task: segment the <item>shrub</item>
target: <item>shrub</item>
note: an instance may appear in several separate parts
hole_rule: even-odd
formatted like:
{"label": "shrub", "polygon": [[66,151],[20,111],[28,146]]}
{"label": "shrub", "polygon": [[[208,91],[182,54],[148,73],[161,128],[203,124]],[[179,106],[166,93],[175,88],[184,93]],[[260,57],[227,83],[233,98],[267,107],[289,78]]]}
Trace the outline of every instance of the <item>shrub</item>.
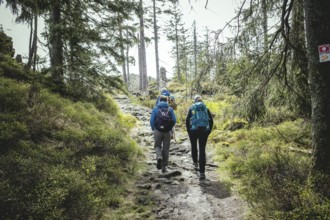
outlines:
{"label": "shrub", "polygon": [[279,124],[285,121],[292,121],[296,119],[296,114],[285,106],[278,106],[276,107],[270,107],[268,108],[264,118],[263,121],[263,123],[270,124]]}
{"label": "shrub", "polygon": [[103,96],[95,100],[95,106],[96,106],[98,110],[103,111],[112,115],[114,115],[118,114],[119,109],[118,107],[110,95],[106,94],[103,94]]}
{"label": "shrub", "polygon": [[3,32],[2,27],[0,30],[0,49],[1,53],[5,54],[11,57],[13,57],[15,53],[15,51],[13,47],[13,43],[12,38],[8,36]]}
{"label": "shrub", "polygon": [[177,93],[181,92],[186,91],[186,89],[185,85],[172,81],[174,82],[170,82],[167,87],[168,90],[172,93]]}
{"label": "shrub", "polygon": [[329,200],[323,195],[314,191],[309,182],[308,176],[311,162],[311,133],[310,122],[299,119],[292,121],[286,121],[279,124],[268,127],[261,127],[253,126],[234,131],[220,131],[212,133],[210,138],[216,145],[217,160],[221,163],[221,167],[230,173],[232,179],[240,181],[240,193],[253,208],[252,213],[263,219],[328,219],[330,215]]}
{"label": "shrub", "polygon": [[143,106],[148,107],[146,108],[152,109],[154,108],[156,103],[156,99],[142,99],[138,101],[136,102],[138,102]]}
{"label": "shrub", "polygon": [[191,103],[187,102],[185,102],[177,100],[178,106],[177,105],[177,110],[175,110],[176,117],[177,121],[177,126],[181,126],[181,127],[185,128],[185,122],[188,110],[191,105]]}

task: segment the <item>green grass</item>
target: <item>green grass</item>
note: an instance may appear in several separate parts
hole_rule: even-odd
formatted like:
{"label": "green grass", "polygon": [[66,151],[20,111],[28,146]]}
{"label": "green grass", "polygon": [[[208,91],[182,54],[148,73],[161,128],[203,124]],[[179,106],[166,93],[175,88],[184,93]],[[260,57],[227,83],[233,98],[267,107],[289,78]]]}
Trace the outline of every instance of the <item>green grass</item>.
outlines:
{"label": "green grass", "polygon": [[0,181],[0,217],[6,219],[27,219],[31,218],[42,219],[81,219],[96,218],[110,207],[115,207],[122,203],[125,192],[125,188],[136,176],[138,158],[142,156],[141,151],[133,140],[127,135],[136,122],[134,118],[118,112],[118,108],[110,96],[105,96],[104,103],[98,103],[98,107],[92,103],[74,102],[52,93],[43,87],[0,77],[0,115],[1,121],[0,144],[1,148],[0,163],[1,170]]}
{"label": "green grass", "polygon": [[[215,120],[218,125],[211,135],[209,140],[213,145],[216,155],[216,159],[220,164],[219,174],[222,180],[234,183],[236,189],[245,200],[253,207],[251,217],[266,219],[328,219],[330,215],[329,207],[330,203],[326,197],[314,191],[309,182],[309,169],[311,165],[311,126],[310,122],[292,117],[290,112],[285,113],[280,108],[278,113],[274,108],[268,114],[261,125],[256,123],[248,125],[243,119],[224,117],[231,112],[224,113],[220,111],[229,111],[230,107],[223,105],[227,108],[212,108],[220,110],[218,114],[224,116]],[[229,130],[229,123],[244,123],[245,126],[235,130]],[[287,120],[280,120],[281,116]]]}

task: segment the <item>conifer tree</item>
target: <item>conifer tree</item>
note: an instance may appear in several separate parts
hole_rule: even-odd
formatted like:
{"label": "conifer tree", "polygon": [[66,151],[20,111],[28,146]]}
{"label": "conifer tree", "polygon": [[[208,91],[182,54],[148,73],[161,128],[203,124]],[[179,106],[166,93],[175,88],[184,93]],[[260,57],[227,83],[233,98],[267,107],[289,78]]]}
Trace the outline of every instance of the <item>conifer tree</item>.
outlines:
{"label": "conifer tree", "polygon": [[[330,133],[330,119],[329,115],[330,103],[329,101],[330,97],[330,76],[329,72],[330,68],[330,62],[328,61],[322,62],[322,56],[320,60],[319,50],[319,46],[329,42],[330,36],[330,27],[327,22],[330,18],[330,12],[328,9],[330,5],[330,2],[326,0],[304,0],[305,17],[306,25],[307,48],[309,61],[309,79],[311,92],[312,112],[313,145],[313,162],[312,171],[316,176],[319,172],[326,175],[323,180],[315,183],[318,190],[323,193],[329,198],[330,196],[330,191],[328,186],[330,178],[330,138],[328,134]],[[328,45],[327,49],[328,55],[330,50]],[[323,30],[321,35],[318,30]]]}
{"label": "conifer tree", "polygon": [[165,13],[172,16],[172,17],[166,25],[165,30],[166,35],[168,40],[174,43],[174,47],[172,53],[175,58],[176,64],[175,70],[176,72],[176,77],[178,82],[180,83],[184,82],[181,80],[183,79],[181,75],[180,61],[181,57],[180,44],[181,43],[183,38],[185,37],[184,34],[187,30],[182,26],[184,25],[182,19],[182,13],[178,7],[178,1],[174,0],[170,1],[172,4],[172,9],[166,10],[163,12]]}

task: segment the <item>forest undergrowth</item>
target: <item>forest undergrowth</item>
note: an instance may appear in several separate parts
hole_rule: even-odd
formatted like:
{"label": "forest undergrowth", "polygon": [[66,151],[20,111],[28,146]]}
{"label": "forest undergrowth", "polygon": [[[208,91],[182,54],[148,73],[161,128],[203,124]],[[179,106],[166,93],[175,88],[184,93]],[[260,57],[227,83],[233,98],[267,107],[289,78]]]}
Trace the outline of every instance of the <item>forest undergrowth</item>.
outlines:
{"label": "forest undergrowth", "polygon": [[[8,219],[97,219],[107,208],[118,206],[126,195],[126,186],[136,177],[137,165],[137,160],[141,155],[140,150],[135,143],[127,134],[134,125],[136,120],[132,117],[120,113],[116,104],[109,95],[104,94],[104,100],[93,103],[85,101],[73,101],[53,93],[37,82],[20,81],[4,77],[9,68],[0,68],[0,116],[1,120],[0,129],[0,218]],[[10,64],[1,62],[2,67]],[[15,67],[12,66],[11,71],[16,71]]]}

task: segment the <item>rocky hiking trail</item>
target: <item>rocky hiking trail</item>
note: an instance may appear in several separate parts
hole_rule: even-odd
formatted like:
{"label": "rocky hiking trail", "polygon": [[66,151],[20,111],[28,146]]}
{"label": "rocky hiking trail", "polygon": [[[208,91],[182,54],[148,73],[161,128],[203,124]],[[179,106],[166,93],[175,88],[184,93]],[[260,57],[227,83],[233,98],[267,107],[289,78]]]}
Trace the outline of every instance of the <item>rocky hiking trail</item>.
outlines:
{"label": "rocky hiking trail", "polygon": [[176,128],[176,134],[177,144],[172,139],[170,150],[168,172],[163,174],[160,170],[157,170],[156,165],[155,153],[153,145],[153,135],[149,124],[151,109],[132,104],[129,98],[124,95],[116,95],[115,99],[121,109],[124,113],[132,115],[138,119],[138,126],[133,130],[131,135],[144,151],[146,159],[145,162],[147,168],[136,185],[141,192],[146,191],[151,195],[151,201],[155,204],[151,216],[147,218],[162,219],[184,219],[195,220],[214,219],[243,220],[247,207],[245,203],[220,180],[216,170],[218,166],[212,159],[211,147],[207,144],[207,151],[206,180],[199,180],[198,171],[194,170],[190,152],[190,143],[187,135],[184,130]]}

